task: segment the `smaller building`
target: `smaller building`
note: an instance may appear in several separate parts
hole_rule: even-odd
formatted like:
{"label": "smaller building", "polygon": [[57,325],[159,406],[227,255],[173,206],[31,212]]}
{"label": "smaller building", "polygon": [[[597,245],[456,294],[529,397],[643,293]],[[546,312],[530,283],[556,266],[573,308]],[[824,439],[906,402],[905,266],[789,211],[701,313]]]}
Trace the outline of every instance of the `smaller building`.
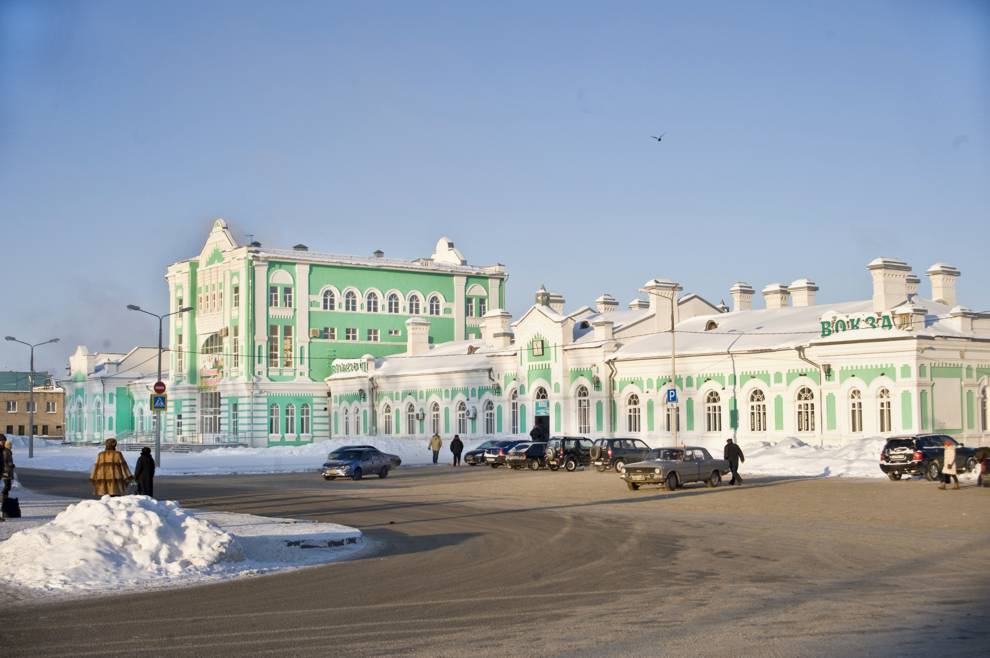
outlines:
{"label": "smaller building", "polygon": [[[64,438],[64,391],[55,385],[50,374],[41,372],[35,372],[32,379],[29,372],[13,371],[0,372],[0,430],[9,435],[28,435],[31,422],[31,405],[34,405],[34,420],[33,435],[38,436],[56,438]],[[33,397],[30,392],[32,381],[34,385]]]}

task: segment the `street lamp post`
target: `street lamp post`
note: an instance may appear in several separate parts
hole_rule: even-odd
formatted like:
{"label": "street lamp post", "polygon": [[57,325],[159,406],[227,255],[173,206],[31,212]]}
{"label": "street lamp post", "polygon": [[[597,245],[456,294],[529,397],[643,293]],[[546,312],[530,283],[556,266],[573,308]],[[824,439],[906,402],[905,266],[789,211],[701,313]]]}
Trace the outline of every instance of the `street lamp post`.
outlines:
{"label": "street lamp post", "polygon": [[34,370],[34,348],[51,343],[57,343],[59,339],[55,338],[42,342],[34,344],[20,340],[12,336],[6,336],[5,340],[12,342],[16,342],[29,347],[30,351],[30,369],[28,375],[28,387],[29,397],[28,401],[29,423],[29,448],[28,457],[33,459],[34,419],[33,376]]}
{"label": "street lamp post", "polygon": [[[184,307],[172,312],[161,315],[146,310],[136,305],[128,304],[126,309],[144,313],[158,319],[159,323],[158,330],[157,378],[156,383],[162,381],[162,363],[163,341],[163,323],[165,318],[185,312],[193,310],[192,307]],[[157,467],[161,466],[160,456],[161,442],[161,427],[162,423],[161,412],[154,412],[155,423],[155,462]]]}

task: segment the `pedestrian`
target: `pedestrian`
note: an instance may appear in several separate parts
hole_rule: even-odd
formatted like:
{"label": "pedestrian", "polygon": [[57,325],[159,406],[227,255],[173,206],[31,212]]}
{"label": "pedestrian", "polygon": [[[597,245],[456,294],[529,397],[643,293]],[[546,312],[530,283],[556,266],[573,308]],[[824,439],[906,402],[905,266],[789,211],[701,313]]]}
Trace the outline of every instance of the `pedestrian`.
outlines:
{"label": "pedestrian", "polygon": [[94,488],[94,494],[99,497],[104,495],[117,496],[125,495],[127,483],[134,479],[122,454],[116,450],[117,442],[115,438],[108,438],[105,443],[105,449],[98,454],[96,462],[92,470],[90,479]]}
{"label": "pedestrian", "polygon": [[13,473],[15,468],[12,453],[12,441],[3,434],[0,434],[0,478],[2,478],[2,496],[0,496],[0,521],[6,521],[6,516],[7,503],[12,484]]}
{"label": "pedestrian", "polygon": [[429,449],[432,450],[433,456],[433,464],[438,464],[439,452],[442,446],[442,442],[441,438],[437,432],[432,437],[429,444]]}
{"label": "pedestrian", "polygon": [[532,442],[538,443],[545,442],[546,438],[546,433],[544,429],[541,425],[534,425],[529,434]]}
{"label": "pedestrian", "polygon": [[941,471],[942,475],[942,482],[938,485],[938,489],[945,490],[947,485],[953,482],[953,489],[959,489],[960,487],[957,476],[956,457],[956,446],[951,440],[947,439],[944,442],[943,463]]}
{"label": "pedestrian", "polygon": [[461,455],[464,446],[459,436],[456,433],[451,442],[450,449],[453,455],[453,466],[459,466],[461,461]]}
{"label": "pedestrian", "polygon": [[728,438],[724,450],[724,459],[728,461],[732,476],[730,481],[730,485],[741,485],[743,481],[738,472],[739,464],[745,460],[742,450],[731,438]]}
{"label": "pedestrian", "polygon": [[990,447],[980,447],[974,453],[974,458],[977,464],[977,487],[990,486]]}
{"label": "pedestrian", "polygon": [[153,482],[155,470],[155,462],[151,455],[151,449],[148,447],[143,447],[134,470],[134,478],[137,483],[137,495],[145,495],[153,498]]}

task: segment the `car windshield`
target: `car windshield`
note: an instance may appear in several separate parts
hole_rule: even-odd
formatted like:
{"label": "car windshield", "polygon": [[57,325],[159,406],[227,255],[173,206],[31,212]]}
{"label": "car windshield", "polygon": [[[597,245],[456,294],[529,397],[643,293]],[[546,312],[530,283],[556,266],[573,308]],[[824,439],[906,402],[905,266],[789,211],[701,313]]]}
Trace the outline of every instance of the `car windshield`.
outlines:
{"label": "car windshield", "polygon": [[913,440],[909,438],[902,438],[898,439],[892,439],[888,440],[886,447],[889,450],[893,449],[904,448],[913,449]]}
{"label": "car windshield", "polygon": [[357,450],[337,450],[332,452],[331,452],[328,458],[332,460],[355,460],[362,459],[365,451]]}
{"label": "car windshield", "polygon": [[497,441],[489,440],[479,445],[476,449],[480,450],[489,448],[496,447],[498,443]]}
{"label": "car windshield", "polygon": [[512,448],[513,453],[514,452],[522,452],[529,448],[530,444],[526,443],[522,443],[524,444],[519,444]]}
{"label": "car windshield", "polygon": [[661,449],[654,449],[649,454],[649,459],[662,460],[682,460],[684,453],[682,450],[676,449],[663,448]]}

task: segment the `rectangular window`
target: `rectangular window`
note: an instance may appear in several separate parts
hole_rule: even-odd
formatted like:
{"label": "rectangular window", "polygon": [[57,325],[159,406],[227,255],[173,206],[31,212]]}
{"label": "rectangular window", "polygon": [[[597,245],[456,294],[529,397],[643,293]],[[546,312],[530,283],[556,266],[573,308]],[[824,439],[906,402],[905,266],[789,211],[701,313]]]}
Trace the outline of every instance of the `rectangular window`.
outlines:
{"label": "rectangular window", "polygon": [[42,436],[47,436],[49,433],[49,426],[47,425],[42,425],[42,433],[41,431]]}
{"label": "rectangular window", "polygon": [[177,334],[176,339],[176,368],[180,377],[183,375],[184,367],[183,334]]}
{"label": "rectangular window", "polygon": [[183,297],[179,295],[176,299],[176,309],[174,310],[182,309],[183,307]]}
{"label": "rectangular window", "polygon": [[230,411],[231,415],[230,420],[230,434],[235,437],[239,435],[239,405],[236,401],[230,404]]}
{"label": "rectangular window", "polygon": [[239,308],[239,302],[240,298],[239,291],[239,285],[234,285],[232,288],[232,308]]}
{"label": "rectangular window", "polygon": [[269,330],[269,353],[268,358],[270,368],[278,367],[279,351],[279,338],[278,325],[270,325]]}
{"label": "rectangular window", "polygon": [[37,402],[31,401],[26,402],[26,413],[37,413]]}
{"label": "rectangular window", "polygon": [[482,317],[486,314],[487,310],[487,299],[481,297],[478,301],[478,317]]}
{"label": "rectangular window", "polygon": [[45,408],[46,413],[56,413],[57,402],[53,401],[47,401],[46,404],[46,410]]}
{"label": "rectangular window", "polygon": [[278,307],[279,297],[278,288],[275,286],[269,286],[269,303],[270,307]]}
{"label": "rectangular window", "polygon": [[345,328],[345,341],[357,341],[357,328]]}
{"label": "rectangular window", "polygon": [[332,340],[336,340],[337,336],[336,335],[336,330],[333,326],[325,329],[326,334],[326,338]]}
{"label": "rectangular window", "polygon": [[182,415],[177,413],[176,422],[176,432],[177,436],[183,436],[183,428]]}
{"label": "rectangular window", "polygon": [[293,305],[293,291],[291,287],[284,287],[283,290],[283,306],[290,309]]}
{"label": "rectangular window", "polygon": [[239,367],[240,348],[239,345],[239,325],[234,325],[232,328],[232,366],[235,368]]}
{"label": "rectangular window", "polygon": [[466,317],[472,317],[474,313],[474,301],[471,297],[465,300],[465,311]]}
{"label": "rectangular window", "polygon": [[544,342],[541,338],[533,341],[532,346],[532,356],[544,356]]}
{"label": "rectangular window", "polygon": [[220,433],[220,412],[221,400],[220,393],[216,391],[205,391],[200,393],[200,433],[206,435],[215,435]]}
{"label": "rectangular window", "polygon": [[379,337],[379,329],[367,329],[367,340],[371,342],[378,342],[380,338]]}
{"label": "rectangular window", "polygon": [[6,403],[6,409],[7,413],[15,413],[17,410],[17,402],[13,400],[7,400]]}
{"label": "rectangular window", "polygon": [[11,435],[14,433],[13,430],[13,425],[7,425],[6,428],[6,433]]}
{"label": "rectangular window", "polygon": [[387,334],[391,337],[396,337],[400,336],[401,332],[399,329],[389,329]]}
{"label": "rectangular window", "polygon": [[283,367],[289,368],[293,366],[293,341],[292,326],[283,326]]}
{"label": "rectangular window", "polygon": [[25,426],[23,425],[18,425],[18,430],[17,434],[23,436],[25,433]]}

